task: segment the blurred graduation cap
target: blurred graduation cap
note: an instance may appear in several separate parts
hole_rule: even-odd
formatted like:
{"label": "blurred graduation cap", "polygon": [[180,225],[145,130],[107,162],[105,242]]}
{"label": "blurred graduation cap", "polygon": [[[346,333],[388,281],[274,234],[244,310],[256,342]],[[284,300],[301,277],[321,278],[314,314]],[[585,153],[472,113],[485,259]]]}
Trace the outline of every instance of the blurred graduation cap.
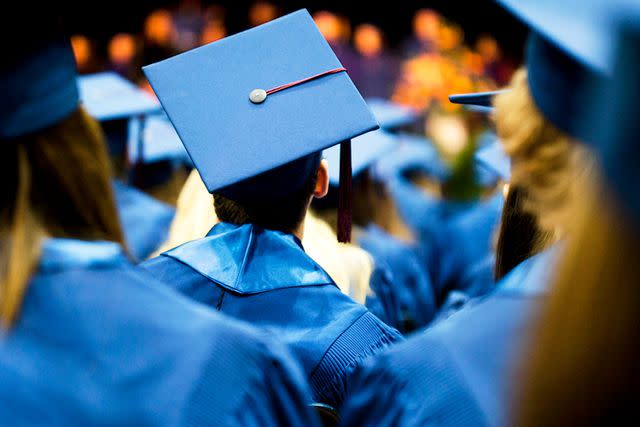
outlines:
{"label": "blurred graduation cap", "polygon": [[480,112],[489,112],[493,111],[492,104],[494,96],[507,90],[500,90],[496,91],[482,92],[463,94],[453,94],[448,97],[450,102],[456,104],[460,104],[465,106],[472,110]]}
{"label": "blurred graduation cap", "polygon": [[26,52],[20,52],[20,58],[10,58],[2,64],[0,71],[0,92],[3,98],[0,107],[0,139],[14,138],[37,131],[57,123],[74,112],[80,103],[76,83],[76,70],[75,61],[68,41],[63,39],[53,39],[49,42],[43,42]]}
{"label": "blurred graduation cap", "polygon": [[387,130],[393,130],[413,123],[417,120],[419,116],[417,112],[411,108],[382,98],[367,98],[366,100],[367,104],[373,113],[381,128]]}
{"label": "blurred graduation cap", "polygon": [[102,122],[111,120],[126,119],[133,117],[161,111],[161,107],[157,100],[115,72],[103,72],[94,74],[79,76],[78,81],[78,86],[82,103],[89,114],[97,120]]}
{"label": "blurred graduation cap", "polygon": [[398,177],[407,172],[414,171],[422,172],[443,182],[448,177],[450,172],[447,166],[441,160],[437,150],[430,140],[423,136],[411,134],[397,134],[398,143],[392,151],[378,161],[375,168],[375,175],[380,180],[386,182]]}
{"label": "blurred graduation cap", "polygon": [[378,128],[376,120],[335,55],[306,10],[300,10],[262,25],[143,68],[209,192],[219,192],[234,200],[273,200],[290,194],[301,188],[318,166],[322,149],[341,143],[341,190],[339,220],[339,240],[346,241],[350,232],[351,177],[350,148],[352,138]]}
{"label": "blurred graduation cap", "polygon": [[[397,137],[383,130],[377,130],[357,137],[353,139],[352,150],[352,176],[356,178],[369,167],[374,165],[378,161],[391,153],[399,144]],[[340,173],[336,168],[332,168],[331,165],[340,163],[340,149],[338,145],[323,151],[323,156],[328,162],[330,166],[329,173],[329,177],[330,185],[338,186],[340,181]]]}
{"label": "blurred graduation cap", "polygon": [[[634,2],[631,0],[585,0],[578,2],[570,0],[497,0],[501,5],[525,23],[531,30],[526,46],[525,61],[528,71],[528,81],[531,94],[536,105],[549,121],[568,134],[583,141],[589,141],[591,136],[584,128],[578,119],[583,111],[589,89],[596,82],[606,79],[610,71],[612,50],[611,13],[617,6]],[[451,102],[470,104],[486,107],[496,92],[465,95],[454,95]]]}
{"label": "blurred graduation cap", "polygon": [[189,165],[191,164],[189,157],[176,131],[166,115],[167,114],[155,114],[143,117],[134,117],[129,120],[128,129],[128,157],[131,163],[154,163],[167,160],[174,160]]}
{"label": "blurred graduation cap", "polygon": [[494,172],[505,181],[510,180],[510,159],[505,153],[500,142],[498,140],[494,140],[494,142],[478,148],[474,156],[477,163],[483,167]]}
{"label": "blurred graduation cap", "polygon": [[633,221],[637,224],[640,217],[640,198],[637,188],[640,177],[640,170],[638,169],[640,124],[638,117],[640,110],[640,81],[638,77],[640,70],[640,4],[633,7],[618,9],[616,14],[618,18],[614,27],[615,51],[611,79],[593,88],[590,98],[589,106],[583,119],[583,125],[586,131],[593,134],[593,146],[600,157],[606,179],[613,188],[613,192]]}
{"label": "blurred graduation cap", "polygon": [[83,75],[78,78],[78,88],[83,106],[92,117],[101,122],[111,153],[117,156],[128,154],[129,137],[128,122],[133,117],[141,117],[148,114],[160,112],[161,107],[158,101],[152,96],[146,93],[121,76],[114,72],[103,72],[93,74]]}

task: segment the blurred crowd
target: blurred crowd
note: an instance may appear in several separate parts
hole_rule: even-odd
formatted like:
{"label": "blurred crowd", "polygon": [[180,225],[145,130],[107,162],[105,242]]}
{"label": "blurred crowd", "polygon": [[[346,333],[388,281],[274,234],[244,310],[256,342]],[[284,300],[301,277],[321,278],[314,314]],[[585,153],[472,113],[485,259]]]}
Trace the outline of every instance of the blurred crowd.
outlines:
{"label": "blurred crowd", "polygon": [[[514,61],[504,56],[496,39],[488,34],[481,34],[473,41],[465,40],[463,29],[434,10],[424,8],[414,12],[412,22],[407,22],[408,39],[390,46],[382,28],[372,23],[361,23],[354,26],[346,16],[326,10],[319,10],[312,14],[314,21],[344,66],[364,98],[381,98],[411,108],[421,117],[407,129],[414,134],[428,137],[435,145],[444,161],[452,167],[454,176],[462,176],[461,180],[452,179],[448,195],[452,197],[475,197],[477,191],[465,176],[469,173],[470,159],[481,138],[489,132],[490,124],[485,115],[470,112],[448,101],[448,94],[492,90],[507,84],[516,66]],[[88,74],[103,71],[114,71],[152,94],[152,90],[140,67],[228,36],[225,7],[218,5],[203,6],[199,1],[182,1],[173,8],[152,10],[141,23],[139,32],[113,34],[104,47],[84,34],[75,34],[70,39],[80,74]],[[248,7],[247,20],[249,28],[261,25],[282,15],[283,11],[276,3],[257,1]],[[174,204],[184,175],[176,182],[151,194]]]}
{"label": "blurred crowd", "polygon": [[[383,29],[373,23],[363,23],[353,26],[348,17],[325,10],[314,12],[313,17],[318,27],[334,50],[363,96],[388,98],[421,111],[433,107],[449,110],[460,108],[446,100],[448,94],[494,89],[508,83],[516,64],[504,57],[496,39],[488,34],[482,34],[471,42],[465,39],[462,28],[431,9],[420,9],[415,12],[412,22],[407,22],[407,28],[411,28],[411,36],[397,46],[389,46]],[[77,34],[72,37],[72,44],[80,72],[85,73],[107,70],[112,70],[144,87],[148,88],[140,67],[228,36],[225,7],[218,5],[202,6],[198,1],[183,1],[173,9],[157,9],[148,14],[141,23],[139,33],[115,33],[103,47],[86,35]],[[279,17],[283,11],[276,4],[259,0],[249,7],[247,21],[251,28]]]}

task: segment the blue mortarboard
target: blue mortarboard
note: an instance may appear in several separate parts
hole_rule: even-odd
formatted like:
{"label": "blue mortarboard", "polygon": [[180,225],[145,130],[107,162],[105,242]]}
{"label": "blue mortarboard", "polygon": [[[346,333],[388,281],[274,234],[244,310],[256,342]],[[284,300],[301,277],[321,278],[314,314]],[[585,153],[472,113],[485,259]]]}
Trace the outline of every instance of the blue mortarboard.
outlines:
{"label": "blue mortarboard", "polygon": [[415,122],[419,116],[417,112],[409,107],[387,100],[380,98],[367,98],[366,101],[382,129],[391,130],[410,124]]}
{"label": "blue mortarboard", "polygon": [[105,72],[88,75],[78,77],[78,85],[80,93],[80,97],[84,107],[91,116],[100,121],[106,121],[133,117],[161,111],[160,105],[156,99],[116,73],[112,72]]}
{"label": "blue mortarboard", "polygon": [[410,134],[398,134],[398,138],[400,142],[393,151],[379,161],[376,165],[375,173],[378,179],[386,182],[399,177],[403,174],[410,171],[419,171],[443,181],[449,176],[450,171],[440,158],[437,150],[430,140],[423,136]]}
{"label": "blue mortarboard", "polygon": [[[584,106],[589,88],[596,82],[605,79],[610,70],[612,41],[610,13],[617,6],[630,3],[634,0],[585,0],[578,2],[567,0],[498,0],[499,3],[529,26],[531,30],[525,53],[525,61],[527,66],[529,87],[535,103],[546,118],[557,127],[572,136],[584,141],[589,141],[590,135],[577,120]],[[486,93],[474,94],[485,105],[491,95]]]}
{"label": "blue mortarboard", "polygon": [[177,160],[186,164],[190,164],[190,159],[173,126],[165,114],[156,114],[143,117],[135,117],[129,120],[128,133],[128,158],[131,163],[153,163],[168,160]]}
{"label": "blue mortarboard", "polygon": [[[320,150],[344,142],[341,166],[343,177],[351,178],[349,139],[378,128],[377,122],[356,88],[306,10],[301,10],[265,24],[145,67],[144,71],[200,174],[209,192],[221,191],[232,198],[276,198],[297,190],[317,166]],[[292,176],[280,186],[278,176]]]}
{"label": "blue mortarboard", "polygon": [[[377,130],[354,138],[352,146],[352,176],[356,177],[379,160],[393,151],[399,143],[397,137],[383,130]],[[339,164],[340,160],[340,149],[337,145],[324,151],[323,156],[328,161],[330,166],[333,164]],[[337,169],[329,167],[329,180],[331,185],[337,186],[340,181],[340,175]]]}
{"label": "blue mortarboard", "polygon": [[477,163],[488,169],[493,171],[504,180],[507,181],[510,179],[510,158],[505,154],[501,144],[499,141],[495,140],[494,142],[478,148],[475,154],[475,159]]}
{"label": "blue mortarboard", "polygon": [[5,64],[0,71],[0,91],[3,97],[0,107],[0,139],[13,138],[43,129],[60,121],[71,114],[78,106],[78,91],[76,85],[76,66],[69,42],[59,41],[40,45],[22,56],[19,61],[8,66]]}
{"label": "blue mortarboard", "polygon": [[594,147],[600,156],[603,170],[617,197],[622,202],[636,223],[640,220],[640,197],[637,187],[640,180],[640,170],[637,163],[640,153],[640,144],[637,139],[640,134],[640,122],[637,117],[640,112],[640,80],[638,76],[640,72],[640,9],[637,4],[635,9],[623,10],[619,12],[622,17],[619,22],[617,49],[614,62],[612,79],[599,86],[594,87],[590,104],[583,121],[584,129],[593,134]]}

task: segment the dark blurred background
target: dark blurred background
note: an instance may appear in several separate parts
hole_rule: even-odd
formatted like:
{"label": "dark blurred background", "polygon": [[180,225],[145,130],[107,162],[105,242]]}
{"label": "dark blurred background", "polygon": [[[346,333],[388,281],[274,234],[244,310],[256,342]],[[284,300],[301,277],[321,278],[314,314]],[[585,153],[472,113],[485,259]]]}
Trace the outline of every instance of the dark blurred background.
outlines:
{"label": "dark blurred background", "polygon": [[[352,25],[371,23],[380,27],[387,37],[389,44],[395,46],[411,34],[411,22],[416,11],[422,8],[434,9],[464,28],[466,41],[474,41],[480,34],[489,33],[496,37],[506,55],[520,58],[525,32],[524,27],[502,8],[491,0],[459,1],[443,0],[403,0],[394,2],[372,1],[364,8],[359,1],[315,0],[286,0],[273,2],[283,14],[305,7],[312,13],[323,10],[331,11],[348,17]],[[174,10],[180,7],[207,7],[218,4],[225,9],[227,31],[232,34],[250,26],[248,11],[255,1],[241,0],[206,1],[178,1],[144,0],[129,1],[117,0],[86,2],[70,8],[74,28],[103,42],[116,32],[136,32],[142,30],[144,20],[147,15],[156,9],[163,8]]]}
{"label": "dark blurred background", "polygon": [[86,73],[108,70],[115,71],[149,90],[140,67],[263,23],[300,8],[307,8],[364,96],[385,98],[424,111],[437,106],[448,112],[460,108],[446,102],[446,94],[493,89],[505,85],[521,60],[522,48],[526,33],[524,27],[492,1],[425,1],[371,2],[365,7],[359,2],[281,0],[277,1],[201,1],[193,0],[171,1],[100,1],[69,5],[64,11],[66,26],[70,32],[80,71]]}

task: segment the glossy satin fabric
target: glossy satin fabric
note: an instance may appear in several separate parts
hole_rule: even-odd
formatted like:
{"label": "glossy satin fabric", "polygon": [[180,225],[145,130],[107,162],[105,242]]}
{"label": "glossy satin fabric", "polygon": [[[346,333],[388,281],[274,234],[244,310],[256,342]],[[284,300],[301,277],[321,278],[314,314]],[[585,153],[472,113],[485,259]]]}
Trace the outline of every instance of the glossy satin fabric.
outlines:
{"label": "glossy satin fabric", "polygon": [[314,400],[336,406],[341,402],[351,372],[362,360],[401,338],[398,332],[381,321],[364,307],[343,294],[319,265],[306,255],[299,240],[292,235],[263,229],[249,224],[239,226],[226,223],[220,223],[213,227],[207,237],[180,246],[140,265],[182,293],[226,314],[246,321],[287,344],[301,363],[309,378]]}
{"label": "glossy satin fabric", "polygon": [[132,266],[116,244],[108,242],[85,242],[76,240],[50,239],[45,242],[39,270],[30,283],[18,321],[0,340],[0,418],[2,424],[23,426],[112,425],[176,426],[181,425],[314,425],[315,419],[306,409],[308,391],[303,375],[285,348],[264,340],[249,326],[203,309]]}
{"label": "glossy satin fabric", "polygon": [[549,250],[522,263],[501,281],[497,290],[487,297],[475,300],[450,317],[380,355],[363,366],[358,372],[343,409],[343,424],[347,426],[421,426],[425,425],[450,426],[495,426],[508,425],[509,402],[516,387],[513,374],[519,362],[531,322],[540,307],[555,257],[555,250]]}

